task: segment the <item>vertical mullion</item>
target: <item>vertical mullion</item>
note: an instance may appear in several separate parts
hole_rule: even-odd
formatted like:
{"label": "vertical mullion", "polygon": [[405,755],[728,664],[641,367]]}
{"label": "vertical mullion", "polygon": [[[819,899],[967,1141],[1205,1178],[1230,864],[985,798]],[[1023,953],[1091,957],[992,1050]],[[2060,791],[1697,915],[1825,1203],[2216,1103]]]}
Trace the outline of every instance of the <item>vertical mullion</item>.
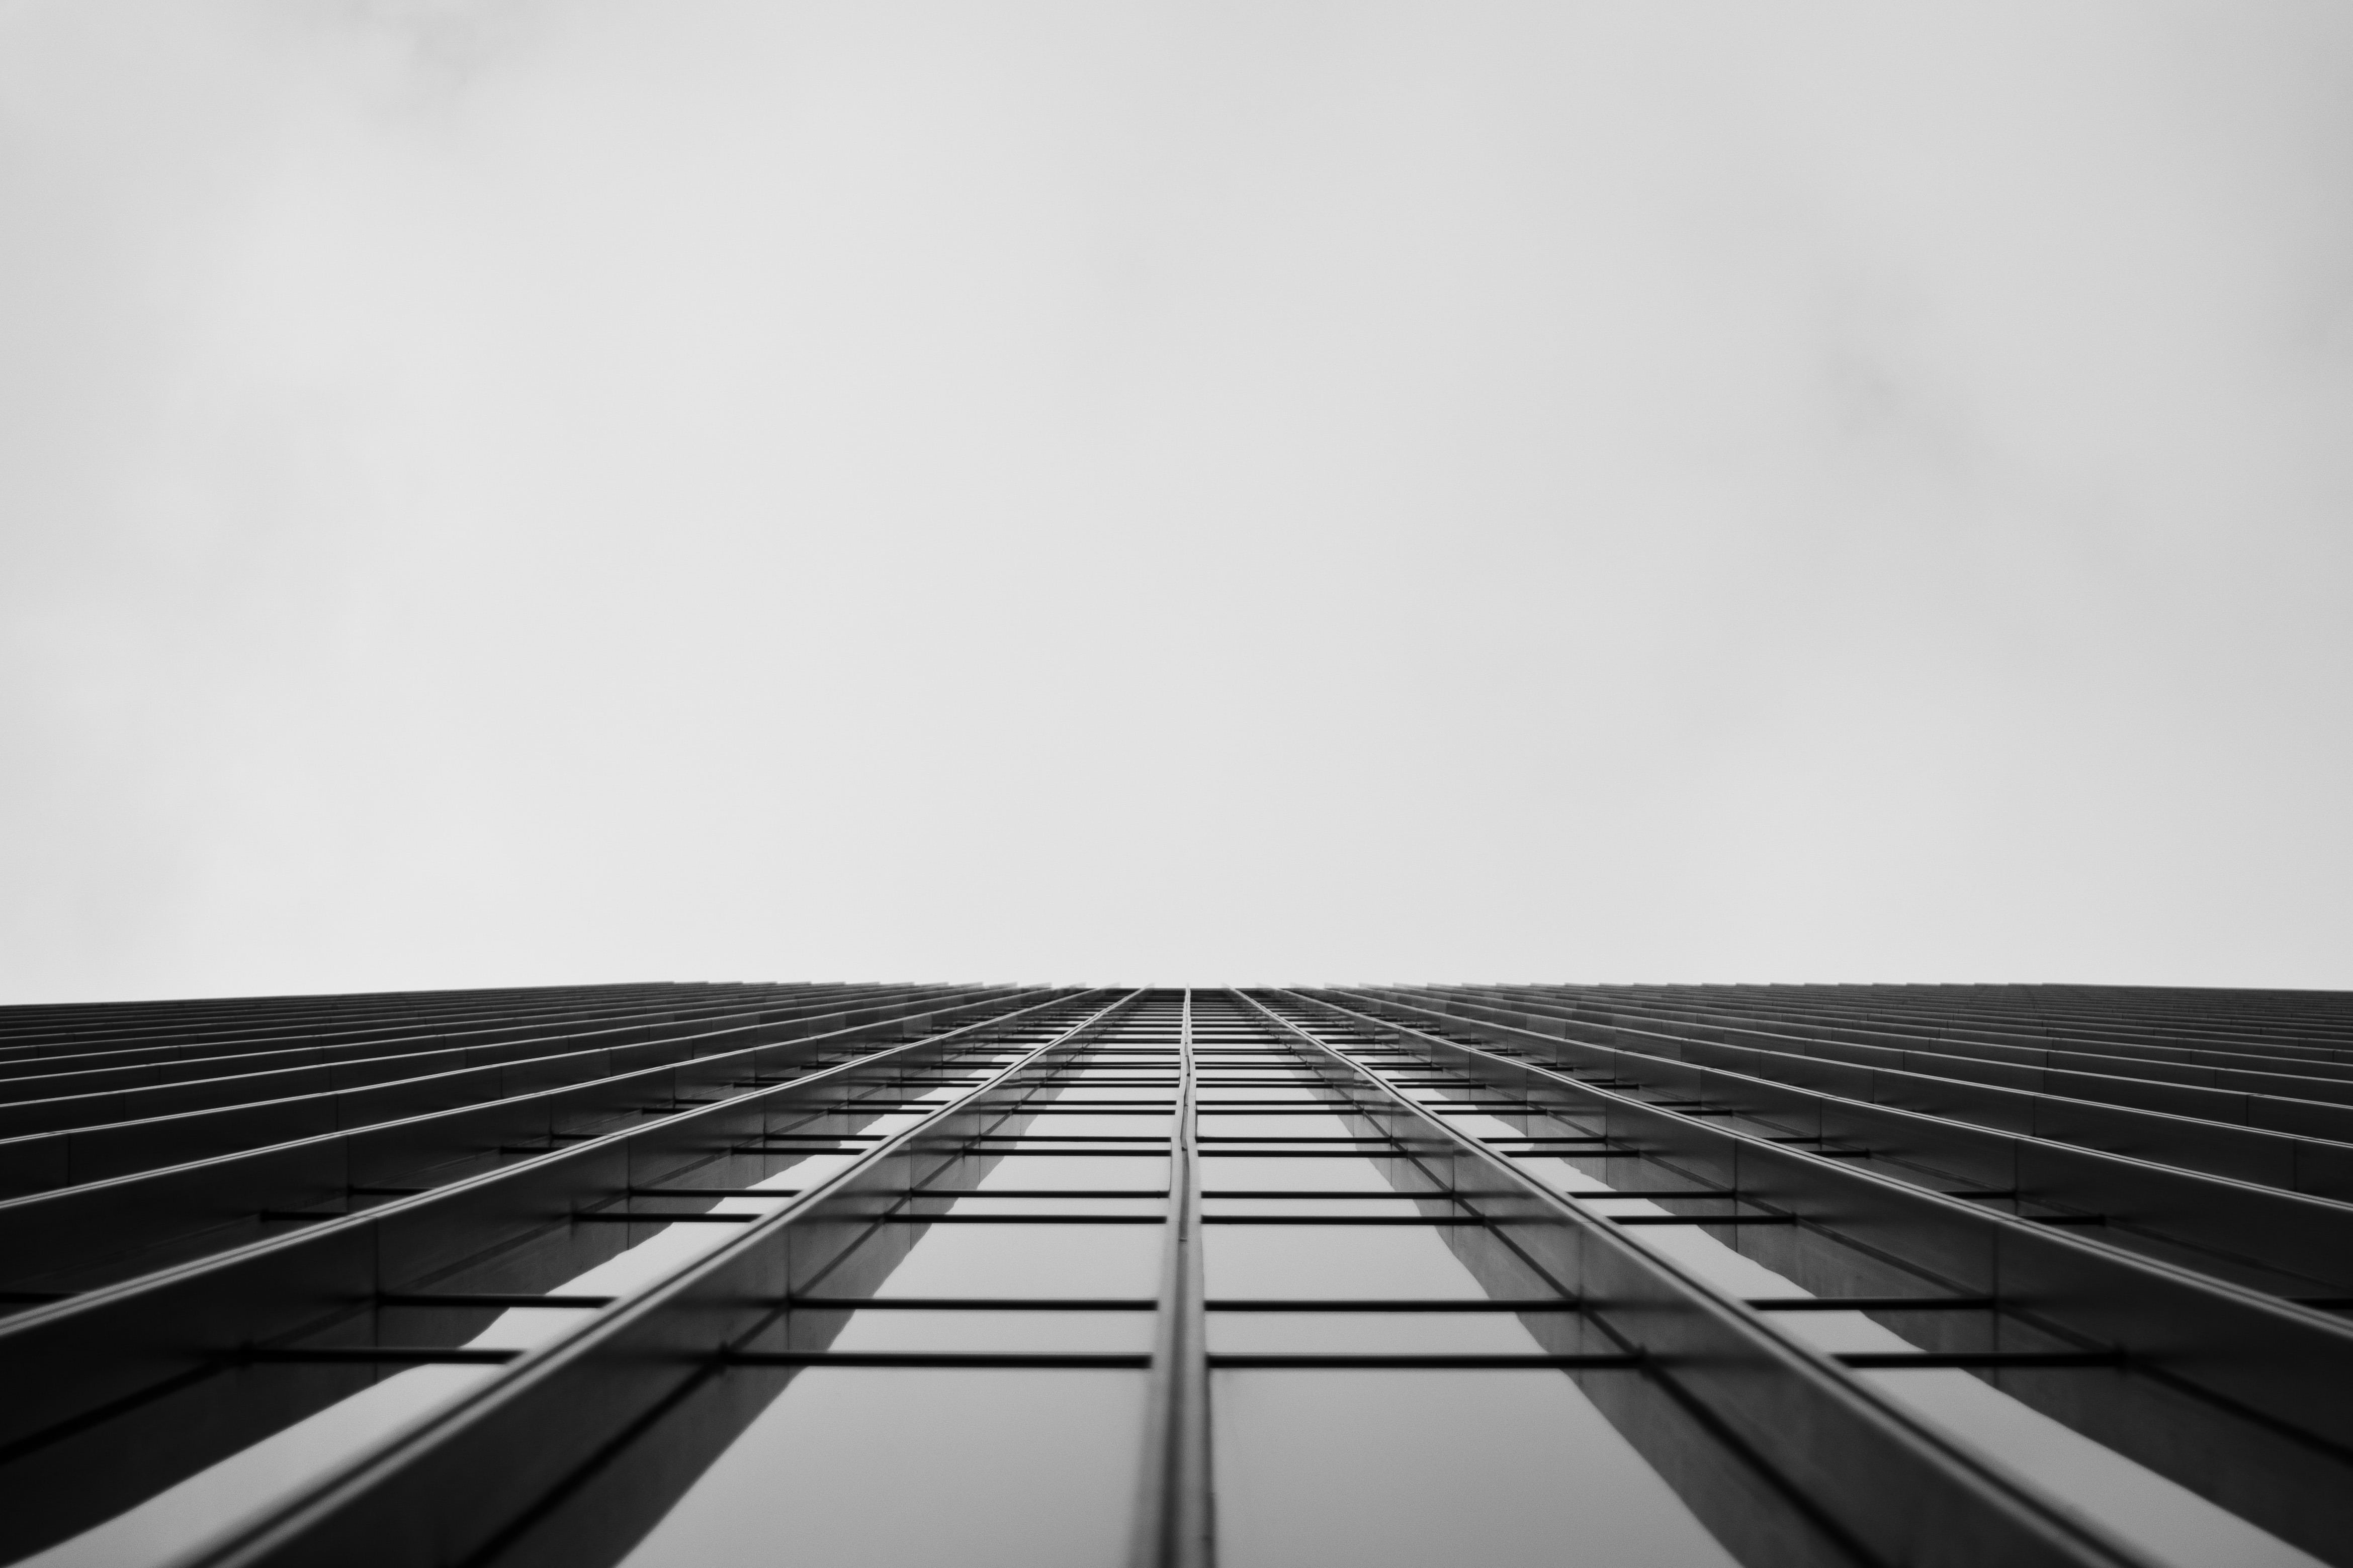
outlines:
{"label": "vertical mullion", "polygon": [[1142,1485],[1130,1557],[1131,1568],[1210,1568],[1214,1559],[1208,1409],[1208,1383],[1196,1110],[1196,1078],[1192,1036],[1192,992],[1183,993],[1178,1025],[1177,1095],[1169,1152],[1168,1213],[1147,1412]]}

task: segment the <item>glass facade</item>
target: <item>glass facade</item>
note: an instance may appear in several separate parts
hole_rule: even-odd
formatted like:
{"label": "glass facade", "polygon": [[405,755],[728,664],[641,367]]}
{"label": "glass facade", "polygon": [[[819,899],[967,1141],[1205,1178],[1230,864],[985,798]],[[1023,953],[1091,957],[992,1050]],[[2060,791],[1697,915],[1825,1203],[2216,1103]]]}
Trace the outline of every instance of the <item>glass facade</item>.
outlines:
{"label": "glass facade", "polygon": [[5,1259],[2,1560],[57,1564],[1143,1564],[2296,1563],[2353,1562],[2353,1011],[2337,996],[1977,987],[1475,987],[1245,991],[812,985],[646,987],[0,1011],[0,1259]]}

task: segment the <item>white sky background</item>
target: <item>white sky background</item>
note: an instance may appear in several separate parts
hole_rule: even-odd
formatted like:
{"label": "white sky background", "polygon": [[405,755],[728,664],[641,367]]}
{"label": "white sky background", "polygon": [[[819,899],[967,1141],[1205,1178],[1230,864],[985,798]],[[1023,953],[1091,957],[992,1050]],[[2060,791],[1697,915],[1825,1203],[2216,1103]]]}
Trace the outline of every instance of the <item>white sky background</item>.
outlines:
{"label": "white sky background", "polygon": [[0,0],[0,1001],[669,978],[2024,980],[2353,985],[2353,9],[2267,3],[1917,5],[243,4]]}

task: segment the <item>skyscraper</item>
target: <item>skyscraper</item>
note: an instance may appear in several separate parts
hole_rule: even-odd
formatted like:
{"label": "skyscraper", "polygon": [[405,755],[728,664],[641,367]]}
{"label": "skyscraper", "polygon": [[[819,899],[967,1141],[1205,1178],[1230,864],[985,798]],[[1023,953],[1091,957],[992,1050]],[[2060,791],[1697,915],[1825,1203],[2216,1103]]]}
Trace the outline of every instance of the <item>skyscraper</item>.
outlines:
{"label": "skyscraper", "polygon": [[2337,994],[2070,987],[1478,986],[1229,991],[957,985],[661,985],[0,1009],[0,1549],[47,1563],[521,1565],[1134,1563],[2081,1564],[2353,1561],[2353,1003]]}

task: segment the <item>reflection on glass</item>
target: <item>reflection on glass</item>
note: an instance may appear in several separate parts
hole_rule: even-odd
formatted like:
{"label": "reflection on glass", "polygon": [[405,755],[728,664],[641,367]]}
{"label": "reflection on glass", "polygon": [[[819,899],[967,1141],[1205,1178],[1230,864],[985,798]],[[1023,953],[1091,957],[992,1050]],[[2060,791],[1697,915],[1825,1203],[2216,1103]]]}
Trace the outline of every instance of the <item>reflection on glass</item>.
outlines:
{"label": "reflection on glass", "polygon": [[1056,1139],[1167,1137],[1172,1118],[1157,1111],[1134,1115],[1076,1112],[1063,1113],[1048,1110],[1040,1111],[1023,1131],[1033,1137],[1051,1137]]}
{"label": "reflection on glass", "polygon": [[887,1297],[1087,1297],[1148,1298],[1157,1293],[1163,1226],[1135,1225],[1104,1226],[993,1224],[928,1226],[877,1293]]}
{"label": "reflection on glass", "polygon": [[1486,1293],[1452,1254],[1434,1226],[1356,1227],[1304,1226],[1210,1226],[1204,1228],[1203,1252],[1207,1294],[1211,1299],[1483,1299]]}
{"label": "reflection on glass", "polygon": [[1294,1312],[1212,1311],[1207,1321],[1208,1347],[1213,1352],[1435,1354],[1535,1354],[1544,1349],[1515,1315],[1505,1312]]}
{"label": "reflection on glass", "polygon": [[[402,1370],[182,1480],[107,1522],[21,1561],[45,1568],[124,1568],[182,1555],[199,1543],[224,1534],[274,1500],[327,1473],[491,1377],[497,1369],[482,1365],[429,1365]],[[733,1227],[703,1224],[670,1226],[608,1260],[553,1288],[551,1294],[619,1295],[651,1284],[731,1238]],[[466,1343],[476,1348],[529,1350],[558,1336],[593,1315],[589,1310],[523,1307],[507,1310]],[[818,1156],[754,1185],[777,1191],[778,1198],[729,1198],[711,1206],[719,1212],[762,1213],[851,1156]],[[238,1374],[258,1379],[273,1375],[264,1369]]]}
{"label": "reflection on glass", "polygon": [[1596,1568],[1728,1568],[1733,1563],[1667,1486],[1559,1372],[1315,1371],[1213,1373],[1212,1407],[1220,1568],[1420,1568],[1455,1563],[1505,1568],[1591,1564]]}
{"label": "reflection on glass", "polygon": [[[2159,1563],[2188,1568],[2321,1568],[2320,1561],[2240,1519],[2186,1489],[2032,1409],[1963,1370],[1926,1370],[1910,1372],[1865,1372],[1860,1375],[1993,1464],[2030,1485],[2049,1488],[2063,1504],[2089,1516]],[[1878,1343],[1841,1348],[1905,1348],[1895,1336],[1856,1314],[1819,1314],[1829,1319],[1852,1317],[1883,1337]]]}
{"label": "reflection on glass", "polygon": [[1130,1189],[1152,1194],[1165,1191],[1168,1178],[1168,1162],[1164,1154],[1052,1156],[1040,1154],[1013,1153],[993,1158],[988,1173],[974,1185],[974,1190],[1069,1188],[1086,1189]]}
{"label": "reflection on glass", "polygon": [[[2320,1562],[2187,1489],[2073,1430],[1962,1369],[1926,1369],[1917,1371],[1868,1371],[1860,1374],[1935,1427],[1967,1445],[2024,1486],[2045,1492],[2058,1508],[2085,1516],[2158,1562],[2182,1568],[2317,1568]],[[1814,1294],[1694,1226],[1631,1227],[1625,1233],[1728,1292],[1746,1297],[1806,1297]],[[1777,1313],[1777,1326],[1831,1352],[1906,1351],[1919,1347],[1860,1312]],[[1660,1205],[1614,1199],[1603,1212],[1664,1212]],[[1600,1183],[1584,1177],[1578,1193],[1607,1191]]]}
{"label": "reflection on glass", "polygon": [[1271,1141],[1303,1138],[1328,1139],[1358,1136],[1358,1132],[1338,1114],[1309,1112],[1303,1110],[1300,1114],[1240,1115],[1233,1114],[1221,1115],[1206,1106],[1196,1116],[1200,1135]]}
{"label": "reflection on glass", "polygon": [[854,1312],[828,1348],[843,1352],[1145,1352],[1151,1347],[1154,1314],[1144,1310],[1087,1311],[1031,1311],[1003,1310],[872,1310]]}
{"label": "reflection on glass", "polygon": [[377,1441],[491,1377],[493,1367],[441,1365],[413,1368],[392,1375],[183,1480],[113,1519],[20,1562],[46,1568],[123,1568],[167,1561],[226,1533],[260,1508],[363,1452]]}
{"label": "reflection on glass", "polygon": [[1402,1196],[1361,1196],[1337,1194],[1328,1197],[1242,1197],[1206,1195],[1202,1212],[1209,1216],[1278,1215],[1331,1217],[1377,1216],[1409,1219],[1426,1217],[1422,1206],[1412,1198]]}
{"label": "reflection on glass", "polygon": [[898,1568],[934,1563],[972,1568],[1092,1568],[1119,1561],[1133,1501],[1145,1384],[1142,1373],[815,1368],[800,1373],[700,1479],[625,1561],[626,1568],[749,1568],[785,1562],[834,1568]]}
{"label": "reflection on glass", "polygon": [[1211,1153],[1201,1162],[1204,1191],[1269,1190],[1351,1191],[1387,1194],[1395,1190],[1372,1159],[1361,1157],[1291,1158]]}
{"label": "reflection on glass", "polygon": [[1057,1086],[1051,1103],[1056,1106],[1086,1104],[1103,1101],[1129,1105],[1148,1102],[1174,1107],[1175,1098],[1167,1089],[1151,1084],[1116,1081],[1100,1085],[1080,1082]]}
{"label": "reflection on glass", "polygon": [[1214,1112],[1219,1105],[1236,1102],[1257,1104],[1271,1101],[1293,1102],[1314,1102],[1328,1099],[1328,1092],[1321,1088],[1282,1079],[1271,1079],[1264,1083],[1252,1083],[1246,1086],[1204,1089],[1198,1092],[1198,1103],[1204,1111]]}
{"label": "reflection on glass", "polygon": [[967,1195],[954,1197],[946,1206],[952,1215],[1023,1215],[1053,1214],[1140,1216],[1158,1219],[1166,1213],[1166,1198],[1156,1194],[1134,1197],[1073,1196],[1039,1196],[1027,1194],[1008,1196]]}

